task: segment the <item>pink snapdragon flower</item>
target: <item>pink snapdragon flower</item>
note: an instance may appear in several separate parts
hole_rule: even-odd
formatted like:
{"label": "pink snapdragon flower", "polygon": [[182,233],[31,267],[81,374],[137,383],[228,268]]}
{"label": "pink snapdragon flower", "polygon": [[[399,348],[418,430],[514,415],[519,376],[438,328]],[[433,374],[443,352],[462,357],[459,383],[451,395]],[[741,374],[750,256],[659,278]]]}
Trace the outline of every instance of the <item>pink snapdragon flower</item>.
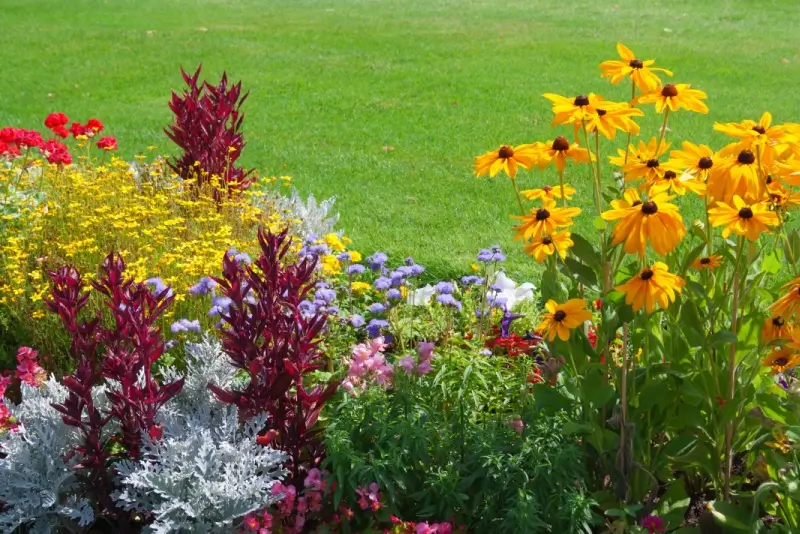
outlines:
{"label": "pink snapdragon flower", "polygon": [[377,511],[382,508],[381,499],[381,495],[379,491],[379,486],[377,483],[373,483],[366,487],[359,488],[355,491],[359,497],[358,503],[362,510],[370,509],[374,511]]}
{"label": "pink snapdragon flower", "polygon": [[46,371],[37,363],[38,352],[29,347],[19,347],[17,355],[17,375],[21,381],[33,387],[39,387],[46,379]]}
{"label": "pink snapdragon flower", "polygon": [[398,361],[398,365],[408,374],[415,372],[419,376],[423,376],[431,372],[433,369],[431,361],[434,356],[433,352],[435,348],[435,344],[431,342],[421,342],[418,346],[417,350],[418,354],[418,364],[412,356],[406,356]]}
{"label": "pink snapdragon flower", "polygon": [[394,369],[392,365],[387,362],[383,352],[386,347],[383,337],[379,337],[367,343],[358,344],[353,347],[348,373],[348,385],[344,387],[349,391],[357,387],[364,390],[370,381],[387,388],[391,385]]}

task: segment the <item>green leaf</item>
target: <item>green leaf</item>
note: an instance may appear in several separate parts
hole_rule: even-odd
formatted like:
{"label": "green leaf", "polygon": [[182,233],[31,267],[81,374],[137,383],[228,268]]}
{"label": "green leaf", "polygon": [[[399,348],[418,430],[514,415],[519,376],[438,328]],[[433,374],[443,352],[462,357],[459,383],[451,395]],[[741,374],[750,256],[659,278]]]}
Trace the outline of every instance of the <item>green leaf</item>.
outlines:
{"label": "green leaf", "polygon": [[669,385],[662,379],[660,380],[646,384],[639,395],[639,404],[638,409],[643,412],[647,412],[660,403],[668,404],[675,401],[669,394]]}
{"label": "green leaf", "polygon": [[620,509],[610,509],[605,511],[605,515],[611,517],[622,517],[625,515],[625,511]]}
{"label": "green leaf", "polygon": [[761,266],[761,270],[768,272],[772,274],[776,274],[780,272],[784,267],[783,263],[780,260],[776,251],[771,251],[764,255],[762,259]]}
{"label": "green leaf", "polygon": [[550,299],[555,300],[558,302],[562,301],[560,287],[557,278],[558,274],[555,270],[547,269],[542,273],[541,286],[541,290],[542,298],[545,302]]}
{"label": "green leaf", "polygon": [[753,531],[748,527],[749,521],[749,514],[744,510],[728,502],[722,501],[711,501],[708,506],[717,523],[725,528],[727,533],[731,529],[738,531],[747,532],[749,533]]}
{"label": "green leaf", "polygon": [[602,217],[598,216],[593,220],[593,224],[594,228],[601,231],[605,229],[607,225],[606,221],[602,218]]}
{"label": "green leaf", "polygon": [[564,262],[572,275],[576,276],[579,281],[588,286],[594,287],[597,286],[597,276],[594,270],[584,264],[577,261],[571,257],[567,257]]}
{"label": "green leaf", "polygon": [[733,332],[726,330],[721,330],[710,337],[709,349],[719,345],[724,344],[728,344],[737,342],[738,340],[737,336]]}
{"label": "green leaf", "polygon": [[669,441],[663,450],[664,455],[670,458],[679,458],[688,455],[694,448],[697,442],[698,438],[692,435],[684,434],[676,436]]}
{"label": "green leaf", "polygon": [[596,272],[600,272],[602,269],[601,258],[597,249],[587,240],[580,235],[574,233],[570,235],[574,245],[570,248],[570,252],[576,256],[581,261]]}
{"label": "green leaf", "polygon": [[703,329],[703,322],[695,304],[691,300],[687,299],[682,302],[680,310],[680,323],[683,333],[689,344],[695,347],[703,346],[705,341],[705,335]]}

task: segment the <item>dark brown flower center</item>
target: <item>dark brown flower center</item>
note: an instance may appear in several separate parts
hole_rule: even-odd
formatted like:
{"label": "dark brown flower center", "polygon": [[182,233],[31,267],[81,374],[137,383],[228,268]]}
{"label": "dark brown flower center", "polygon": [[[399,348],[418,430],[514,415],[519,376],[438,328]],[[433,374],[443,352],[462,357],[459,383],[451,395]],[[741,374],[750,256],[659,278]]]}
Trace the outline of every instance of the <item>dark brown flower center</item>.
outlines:
{"label": "dark brown flower center", "polygon": [[511,147],[507,145],[503,145],[499,150],[498,153],[498,157],[501,158],[509,158],[513,157],[514,153],[514,151]]}
{"label": "dark brown flower center", "polygon": [[781,358],[775,359],[773,365],[776,366],[782,367],[785,366],[788,362],[788,358],[784,357],[779,357]]}
{"label": "dark brown flower center", "polygon": [[742,150],[738,156],[737,159],[738,162],[744,164],[753,164],[756,160],[755,156],[752,151],[748,150]]}
{"label": "dark brown flower center", "polygon": [[644,281],[646,281],[650,279],[654,276],[654,272],[649,269],[645,269],[647,270],[642,271],[640,275],[640,279]]}
{"label": "dark brown flower center", "polygon": [[700,264],[705,265],[707,265],[711,263],[711,258],[707,257],[703,257],[700,261]]}
{"label": "dark brown flower center", "polygon": [[674,84],[666,84],[662,89],[661,94],[665,97],[674,97],[678,95],[678,91]]}
{"label": "dark brown flower center", "polygon": [[646,165],[649,168],[657,168],[659,165],[659,160],[657,159],[654,158],[647,160]]}
{"label": "dark brown flower center", "polygon": [[657,213],[658,209],[656,203],[652,201],[648,201],[644,203],[643,202],[641,212],[647,215],[651,215]]}
{"label": "dark brown flower center", "polygon": [[753,218],[753,212],[751,208],[749,207],[744,207],[739,210],[738,214],[739,218],[744,219],[749,219]]}
{"label": "dark brown flower center", "polygon": [[542,239],[542,243],[546,245],[549,245],[553,243],[552,238],[548,236],[547,236]]}
{"label": "dark brown flower center", "polygon": [[675,172],[670,170],[669,170],[665,172],[664,177],[665,179],[670,180],[675,179],[677,176]]}
{"label": "dark brown flower center", "polygon": [[570,143],[566,138],[562,136],[557,136],[554,140],[552,144],[552,149],[556,151],[567,151],[570,147]]}
{"label": "dark brown flower center", "polygon": [[756,125],[751,129],[762,135],[766,133],[766,129],[762,126],[760,125]]}
{"label": "dark brown flower center", "polygon": [[779,317],[774,317],[772,320],[773,325],[776,327],[782,327],[785,323],[785,321],[781,318],[783,317],[777,316]]}
{"label": "dark brown flower center", "polygon": [[637,200],[633,202],[632,206],[637,206],[642,205],[642,201],[641,200]]}
{"label": "dark brown flower center", "polygon": [[765,180],[767,185],[771,184],[773,181],[773,179],[771,175],[768,175]]}
{"label": "dark brown flower center", "polygon": [[608,113],[606,112],[608,111],[601,109],[597,109],[598,116],[602,117],[603,116]]}
{"label": "dark brown flower center", "polygon": [[577,106],[585,106],[589,105],[589,98],[585,95],[579,95],[575,97],[574,101],[574,105]]}
{"label": "dark brown flower center", "polygon": [[630,67],[635,69],[639,69],[643,68],[643,62],[638,59],[634,59],[630,61],[629,65]]}
{"label": "dark brown flower center", "polygon": [[545,220],[549,218],[550,217],[550,213],[547,209],[541,208],[537,210],[536,215],[536,220],[539,221]]}
{"label": "dark brown flower center", "polygon": [[560,322],[564,320],[565,319],[567,314],[562,310],[557,310],[554,314],[553,318],[556,322]]}
{"label": "dark brown flower center", "polygon": [[552,190],[552,187],[548,185],[547,185],[543,187],[543,189],[544,191],[549,194]]}
{"label": "dark brown flower center", "polygon": [[698,163],[698,167],[701,169],[708,169],[712,167],[713,165],[713,161],[710,157],[706,156],[705,156],[700,159]]}

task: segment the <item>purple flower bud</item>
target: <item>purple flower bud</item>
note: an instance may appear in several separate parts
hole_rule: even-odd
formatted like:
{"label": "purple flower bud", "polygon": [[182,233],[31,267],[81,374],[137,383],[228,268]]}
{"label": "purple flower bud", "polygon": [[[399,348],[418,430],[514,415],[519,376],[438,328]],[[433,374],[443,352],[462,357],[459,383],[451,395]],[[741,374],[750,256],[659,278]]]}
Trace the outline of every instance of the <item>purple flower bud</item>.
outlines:
{"label": "purple flower bud", "polygon": [[394,288],[387,291],[386,296],[388,300],[399,300],[402,298],[402,294],[399,289],[395,289]]}
{"label": "purple flower bud", "polygon": [[353,264],[349,266],[348,265],[347,272],[349,274],[361,274],[365,271],[365,267],[363,265],[359,264]]}
{"label": "purple flower bud", "polygon": [[443,305],[453,307],[460,311],[462,308],[462,303],[454,298],[452,295],[448,294],[437,295],[436,300]]}
{"label": "purple flower bud", "polygon": [[368,335],[372,338],[376,338],[380,336],[381,329],[388,328],[389,324],[387,321],[380,319],[372,319],[367,326]]}
{"label": "purple flower bud", "polygon": [[334,301],[336,297],[336,292],[332,289],[323,288],[317,290],[315,294],[315,298],[323,301],[324,304],[327,305]]}
{"label": "purple flower bud", "polygon": [[414,261],[413,257],[408,257],[404,260],[404,264],[407,266],[409,266],[414,265]]}
{"label": "purple flower bud", "polygon": [[388,256],[382,252],[375,252],[373,255],[367,258],[367,262],[368,262],[371,270],[375,271],[379,271],[385,264],[388,260]]}
{"label": "purple flower bud", "polygon": [[452,294],[454,290],[453,285],[449,282],[443,282],[445,281],[437,283],[434,287],[435,291],[440,294]]}
{"label": "purple flower bud", "polygon": [[365,320],[361,315],[357,315],[355,314],[350,316],[349,321],[352,326],[358,328],[364,325],[365,324]]}
{"label": "purple flower bud", "polygon": [[374,287],[379,290],[385,290],[390,288],[392,284],[391,280],[385,277],[378,277],[374,283]]}
{"label": "purple flower bud", "polygon": [[462,277],[461,281],[463,285],[467,286],[472,285],[483,285],[483,280],[481,277],[472,275]]}
{"label": "purple flower bud", "polygon": [[380,303],[372,303],[368,308],[368,310],[372,313],[376,314],[383,313],[386,309],[384,305]]}

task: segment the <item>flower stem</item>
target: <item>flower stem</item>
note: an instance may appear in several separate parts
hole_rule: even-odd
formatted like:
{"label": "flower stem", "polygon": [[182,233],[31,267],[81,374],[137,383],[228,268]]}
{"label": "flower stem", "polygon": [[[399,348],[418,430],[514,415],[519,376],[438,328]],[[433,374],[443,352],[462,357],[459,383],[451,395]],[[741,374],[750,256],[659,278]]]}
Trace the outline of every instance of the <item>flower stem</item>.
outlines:
{"label": "flower stem", "polygon": [[[624,164],[626,164],[628,159],[630,148],[631,137],[631,133],[629,130],[627,137],[625,148]],[[632,78],[631,85],[632,88],[631,93],[631,107],[634,107],[633,102],[635,99],[636,85]]]}
{"label": "flower stem", "polygon": [[561,194],[562,202],[564,207],[566,208],[567,206],[567,201],[564,186],[564,179],[563,174],[564,174],[563,170],[559,170],[558,173],[559,179],[559,183]]}
{"label": "flower stem", "polygon": [[710,210],[709,201],[709,196],[706,190],[705,199],[705,206],[706,226],[705,224],[707,247],[707,256],[711,257],[713,250],[713,240],[712,227],[710,221],[709,208]]}
{"label": "flower stem", "polygon": [[515,178],[511,178],[511,182],[514,189],[518,204],[521,211],[521,215],[525,215],[526,211],[523,204]]}
{"label": "flower stem", "polygon": [[[737,259],[733,275],[733,291],[731,317],[731,330],[736,336],[738,325],[739,286],[740,284],[739,275],[740,261],[743,253],[744,245],[744,238],[739,236],[737,251]],[[726,457],[724,483],[724,491],[723,495],[726,500],[730,498],[731,481],[733,462],[733,441],[734,423],[732,419],[728,424],[726,428],[725,443],[725,451]],[[728,377],[729,379],[729,402],[733,401],[735,393],[736,363],[736,340],[730,344]]]}
{"label": "flower stem", "polygon": [[667,127],[667,123],[670,110],[667,106],[665,109],[664,121],[662,126],[659,140],[658,144],[656,148],[656,159],[661,150],[662,143],[664,139]]}

